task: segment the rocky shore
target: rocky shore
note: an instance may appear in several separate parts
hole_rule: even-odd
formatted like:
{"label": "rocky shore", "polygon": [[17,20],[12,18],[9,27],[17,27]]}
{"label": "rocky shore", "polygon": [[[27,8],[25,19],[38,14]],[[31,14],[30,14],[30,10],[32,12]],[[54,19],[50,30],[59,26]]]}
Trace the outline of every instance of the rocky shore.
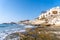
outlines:
{"label": "rocky shore", "polygon": [[60,13],[59,9],[60,11],[60,7],[55,7],[51,9],[46,11],[47,12],[42,13],[39,17],[33,20],[30,20],[19,22],[27,25],[38,26],[34,28],[28,28],[27,27],[26,32],[19,33],[20,37],[20,40],[60,40]]}
{"label": "rocky shore", "polygon": [[[33,20],[24,20],[24,21],[20,21],[20,22],[18,22],[18,24],[31,25],[31,26],[36,26],[31,28],[26,28],[25,30],[26,30],[25,32],[16,32],[15,35],[17,34],[19,36],[17,40],[60,40],[60,7],[55,7],[51,9],[46,11],[47,11],[41,14],[39,17]],[[5,37],[9,39],[10,37]],[[16,36],[15,36],[16,37]],[[15,40],[15,39],[14,40]]]}
{"label": "rocky shore", "polygon": [[53,27],[52,29],[52,26],[47,27],[49,26],[44,27],[46,26],[42,27],[44,26],[39,26],[35,28],[28,28],[27,27],[26,32],[19,33],[20,35],[20,40],[60,40],[60,27],[56,28]]}
{"label": "rocky shore", "polygon": [[7,36],[6,37],[4,40],[9,40],[14,38],[14,40],[60,40],[60,27],[55,26],[57,27],[53,26],[55,25],[42,25],[41,23],[41,25],[34,28],[28,28],[24,29],[27,31],[23,32],[16,32],[11,34]]}

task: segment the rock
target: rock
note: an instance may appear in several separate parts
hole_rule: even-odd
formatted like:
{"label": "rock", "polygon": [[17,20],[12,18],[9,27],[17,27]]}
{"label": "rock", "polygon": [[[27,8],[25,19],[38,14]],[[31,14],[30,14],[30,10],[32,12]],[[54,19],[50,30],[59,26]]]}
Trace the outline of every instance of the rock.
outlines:
{"label": "rock", "polygon": [[20,40],[20,38],[19,33],[13,33],[9,35],[4,38],[4,40]]}
{"label": "rock", "polygon": [[[60,28],[57,28],[45,27],[40,28],[42,27],[37,27],[33,29],[32,28],[28,29],[30,30],[26,29],[27,31],[25,33],[21,33],[20,37],[22,38],[19,40],[29,40],[27,39],[32,40],[60,40],[60,32],[59,34],[60,30]],[[23,35],[23,36],[22,37],[22,35]],[[58,31],[58,30],[59,30],[59,31]]]}
{"label": "rock", "polygon": [[60,8],[60,7],[55,7],[53,8],[49,10],[48,10],[39,16],[37,19],[29,21],[29,23],[27,21],[28,25],[30,22],[31,25],[36,26],[38,27],[34,28],[30,28],[26,29],[26,32],[25,33],[21,33],[20,35],[21,39],[19,40],[60,40],[60,24],[59,26],[60,22],[60,10],[59,12]]}

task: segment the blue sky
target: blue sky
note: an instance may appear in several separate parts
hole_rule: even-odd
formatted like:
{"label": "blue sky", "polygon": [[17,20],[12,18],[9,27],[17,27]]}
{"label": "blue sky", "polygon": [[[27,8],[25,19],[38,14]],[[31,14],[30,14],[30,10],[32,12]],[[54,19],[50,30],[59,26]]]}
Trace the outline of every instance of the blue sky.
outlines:
{"label": "blue sky", "polygon": [[17,22],[21,20],[31,19],[29,20],[31,20],[37,17],[41,14],[41,11],[44,11],[49,9],[53,7],[60,6],[60,0],[0,0],[0,23],[10,22],[14,21],[12,22]]}

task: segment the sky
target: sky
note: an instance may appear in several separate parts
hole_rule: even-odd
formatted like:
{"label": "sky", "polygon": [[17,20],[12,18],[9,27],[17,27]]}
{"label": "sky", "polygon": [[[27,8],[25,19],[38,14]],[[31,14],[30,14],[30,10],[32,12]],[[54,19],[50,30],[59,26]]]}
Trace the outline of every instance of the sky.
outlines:
{"label": "sky", "polygon": [[13,22],[17,22],[23,20],[28,20],[26,19],[33,20],[35,18],[37,18],[41,13],[41,11],[45,11],[57,6],[60,6],[60,0],[0,0],[0,23],[4,23]]}

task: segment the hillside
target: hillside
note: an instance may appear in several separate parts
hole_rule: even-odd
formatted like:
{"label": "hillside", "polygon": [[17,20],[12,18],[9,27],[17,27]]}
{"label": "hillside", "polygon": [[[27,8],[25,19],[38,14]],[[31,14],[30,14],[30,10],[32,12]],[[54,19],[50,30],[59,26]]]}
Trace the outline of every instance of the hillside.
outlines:
{"label": "hillside", "polygon": [[59,23],[60,25],[60,7],[53,7],[55,8],[51,8],[51,9],[41,13],[41,15],[37,17],[37,18],[33,20],[25,21],[20,22],[20,23],[32,25],[36,25],[43,24],[43,23],[52,25],[59,26],[60,26]]}
{"label": "hillside", "polygon": [[60,40],[60,7],[55,7],[51,9],[46,11],[47,12],[44,12],[37,18],[33,20],[25,21],[21,22],[21,23],[30,25],[37,26],[36,28],[26,28],[26,32],[20,33],[19,33],[21,38],[19,39],[22,40]]}

